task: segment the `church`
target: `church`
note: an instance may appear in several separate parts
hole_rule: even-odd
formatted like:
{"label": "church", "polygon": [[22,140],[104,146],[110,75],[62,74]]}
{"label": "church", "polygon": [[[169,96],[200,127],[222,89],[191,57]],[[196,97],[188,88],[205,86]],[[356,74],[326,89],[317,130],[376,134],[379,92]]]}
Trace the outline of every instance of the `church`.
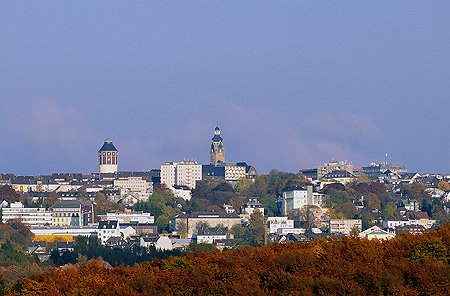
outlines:
{"label": "church", "polygon": [[210,152],[210,165],[203,165],[202,169],[203,173],[209,176],[221,177],[228,181],[232,182],[247,177],[251,178],[257,175],[256,169],[251,165],[246,164],[248,163],[242,162],[233,163],[231,162],[225,162],[225,150],[224,146],[223,141],[219,127],[216,127],[214,131],[214,135],[211,141]]}

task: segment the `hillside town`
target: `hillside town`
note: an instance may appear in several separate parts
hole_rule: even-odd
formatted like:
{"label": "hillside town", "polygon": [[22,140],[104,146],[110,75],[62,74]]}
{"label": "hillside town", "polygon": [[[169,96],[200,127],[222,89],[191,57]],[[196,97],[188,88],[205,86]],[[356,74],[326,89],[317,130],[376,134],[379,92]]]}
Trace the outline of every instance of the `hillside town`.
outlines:
{"label": "hillside town", "polygon": [[315,168],[301,169],[296,173],[288,173],[272,170],[268,175],[259,175],[255,167],[245,162],[228,162],[225,158],[225,146],[220,130],[217,126],[210,143],[210,163],[202,165],[191,159],[161,163],[161,167],[141,172],[119,171],[119,152],[110,138],[106,139],[98,152],[99,173],[55,173],[51,175],[19,176],[3,173],[0,180],[1,220],[4,224],[24,223],[34,235],[27,251],[44,260],[48,259],[52,250],[57,250],[59,254],[73,250],[75,241],[81,237],[97,239],[104,248],[122,248],[133,246],[183,252],[191,245],[210,245],[220,250],[240,247],[313,240],[317,238],[356,235],[362,238],[389,239],[403,232],[420,233],[444,224],[450,220],[449,191],[450,175],[409,173],[404,165],[392,164],[389,160],[359,168],[346,161],[331,161]]}

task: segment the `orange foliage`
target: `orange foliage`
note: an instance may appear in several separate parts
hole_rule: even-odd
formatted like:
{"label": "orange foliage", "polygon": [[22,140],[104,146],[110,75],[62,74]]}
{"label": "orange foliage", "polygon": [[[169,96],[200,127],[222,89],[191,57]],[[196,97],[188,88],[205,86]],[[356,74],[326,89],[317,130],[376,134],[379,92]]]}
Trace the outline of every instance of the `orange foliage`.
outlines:
{"label": "orange foliage", "polygon": [[59,269],[54,269],[22,279],[23,285],[22,295],[427,295],[447,295],[450,284],[450,225],[436,231],[417,235],[408,234],[384,241],[361,239],[355,236],[336,239],[319,239],[309,243],[275,244],[260,248],[244,248],[230,251],[205,253],[197,251],[184,257],[172,257],[167,260],[157,260],[136,265],[132,267],[107,268],[101,261],[94,260],[82,267],[70,265]]}

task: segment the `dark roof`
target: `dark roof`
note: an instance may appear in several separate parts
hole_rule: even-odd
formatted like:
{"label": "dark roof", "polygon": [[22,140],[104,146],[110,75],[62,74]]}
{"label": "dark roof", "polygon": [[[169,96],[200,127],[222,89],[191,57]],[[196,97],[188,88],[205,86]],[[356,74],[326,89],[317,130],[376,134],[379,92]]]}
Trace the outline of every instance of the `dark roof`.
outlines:
{"label": "dark roof", "polygon": [[121,237],[114,237],[115,236],[108,238],[108,239],[105,243],[105,245],[112,246],[122,246],[127,245],[127,241],[123,238]]}
{"label": "dark roof", "polygon": [[221,136],[219,135],[215,135],[212,139],[213,142],[222,142],[223,140]]}
{"label": "dark roof", "polygon": [[149,237],[151,236],[146,236],[144,237],[140,237],[142,238],[144,242],[156,243],[158,241],[159,237],[160,236],[155,236]]}
{"label": "dark roof", "polygon": [[290,187],[283,190],[283,192],[292,191],[305,191],[306,189],[302,187],[298,186],[292,186],[294,187]]}
{"label": "dark roof", "polygon": [[98,229],[116,229],[117,227],[118,221],[115,221],[111,220],[109,221],[99,221]]}
{"label": "dark roof", "polygon": [[72,242],[57,242],[57,249],[68,248],[74,248],[74,243]]}
{"label": "dark roof", "polygon": [[107,138],[104,143],[100,150],[99,151],[99,152],[106,151],[118,151],[113,144],[111,140],[112,139]]}
{"label": "dark roof", "polygon": [[57,208],[80,208],[81,206],[81,202],[75,199],[60,199],[56,202],[50,208],[50,209]]}
{"label": "dark roof", "polygon": [[44,241],[31,241],[33,242],[28,242],[28,247],[46,247],[46,242]]}

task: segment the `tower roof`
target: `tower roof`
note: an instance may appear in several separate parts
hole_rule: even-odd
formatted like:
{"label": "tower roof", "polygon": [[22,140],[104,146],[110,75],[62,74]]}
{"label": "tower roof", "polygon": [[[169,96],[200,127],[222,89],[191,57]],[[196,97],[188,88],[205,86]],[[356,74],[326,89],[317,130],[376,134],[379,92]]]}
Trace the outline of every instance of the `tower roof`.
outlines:
{"label": "tower roof", "polygon": [[111,139],[110,138],[106,138],[108,139],[105,139],[104,143],[100,150],[99,151],[99,152],[106,151],[118,151],[113,144]]}
{"label": "tower roof", "polygon": [[212,139],[213,142],[222,142],[223,140],[221,136],[220,135],[220,131],[219,127],[216,127],[214,133],[214,137]]}

